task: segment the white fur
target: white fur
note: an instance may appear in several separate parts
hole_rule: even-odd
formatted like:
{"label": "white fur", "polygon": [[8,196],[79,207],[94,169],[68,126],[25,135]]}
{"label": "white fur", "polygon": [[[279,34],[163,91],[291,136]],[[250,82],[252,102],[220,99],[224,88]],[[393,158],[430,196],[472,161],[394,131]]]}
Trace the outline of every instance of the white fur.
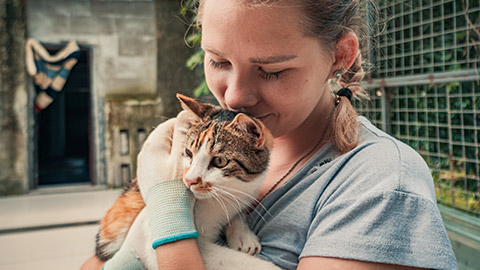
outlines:
{"label": "white fur", "polygon": [[[215,167],[207,169],[211,159],[206,150],[206,146],[202,145],[191,162],[187,157],[184,161],[184,165],[189,168],[184,178],[195,179],[200,176],[206,182],[213,184],[214,190],[209,193],[198,193],[193,185],[191,189],[197,199],[194,210],[194,216],[196,227],[199,233],[198,244],[203,259],[208,269],[236,269],[240,270],[249,269],[280,269],[273,264],[262,260],[250,255],[260,251],[261,247],[258,238],[248,227],[239,213],[253,202],[258,188],[265,175],[260,176],[253,182],[244,182],[238,179],[224,177],[221,170]],[[158,269],[155,252],[151,246],[152,238],[147,211],[143,209],[132,225],[126,240],[135,252],[147,269]],[[221,231],[227,224],[227,242],[231,248],[220,246],[214,243]]]}
{"label": "white fur", "polygon": [[[202,257],[208,270],[222,270],[226,269],[233,270],[257,269],[268,270],[279,270],[280,268],[271,263],[245,253],[215,244],[205,238],[200,237],[197,242]],[[144,208],[133,224],[131,229],[128,234],[126,240],[142,262],[146,269],[158,270],[155,251],[151,247],[152,238],[148,221],[147,211]]]}
{"label": "white fur", "polygon": [[261,245],[257,236],[250,230],[248,226],[243,219],[241,215],[237,215],[231,222],[231,224],[226,227],[225,232],[228,244],[230,248],[252,255],[260,253],[261,249]]}
{"label": "white fur", "polygon": [[121,247],[128,232],[128,228],[123,230],[123,227],[117,235],[121,235],[114,240],[115,241],[106,240],[102,238],[99,238],[99,245],[104,247],[105,248],[104,252],[107,254],[115,254]]}
{"label": "white fur", "polygon": [[239,252],[235,250],[221,246],[215,244],[207,241],[201,241],[199,238],[198,244],[201,255],[203,259],[208,270],[248,270],[252,269],[271,270],[279,270],[280,268],[271,263],[245,253]]}

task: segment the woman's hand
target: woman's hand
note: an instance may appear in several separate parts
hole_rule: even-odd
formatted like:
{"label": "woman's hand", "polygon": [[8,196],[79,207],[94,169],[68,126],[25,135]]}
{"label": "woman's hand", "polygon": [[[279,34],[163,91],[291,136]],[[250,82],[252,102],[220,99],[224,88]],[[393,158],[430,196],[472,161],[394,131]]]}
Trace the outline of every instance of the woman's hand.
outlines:
{"label": "woman's hand", "polygon": [[138,157],[137,171],[137,175],[140,191],[146,203],[153,239],[152,248],[155,249],[160,245],[184,239],[197,238],[198,234],[195,228],[193,218],[193,213],[194,197],[181,180],[183,172],[182,163],[182,155],[184,151],[185,136],[194,117],[193,113],[187,111],[183,111],[178,114],[177,118],[171,119],[159,125],[148,137]]}
{"label": "woman's hand", "polygon": [[138,156],[137,165],[137,175],[139,182],[139,187],[142,195],[145,199],[149,190],[155,185],[161,182],[167,181],[178,180],[182,178],[183,171],[182,164],[182,155],[184,151],[184,146],[185,136],[194,118],[194,114],[188,111],[182,111],[177,116],[162,123],[154,129],[145,142]]}

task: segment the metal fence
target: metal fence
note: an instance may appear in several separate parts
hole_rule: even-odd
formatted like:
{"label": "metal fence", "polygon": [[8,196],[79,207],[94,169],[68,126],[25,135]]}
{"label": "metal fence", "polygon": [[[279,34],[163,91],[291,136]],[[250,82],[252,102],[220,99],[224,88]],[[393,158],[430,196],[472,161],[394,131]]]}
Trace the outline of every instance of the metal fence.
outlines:
{"label": "metal fence", "polygon": [[370,90],[371,101],[356,104],[358,112],[368,117],[373,123],[414,148],[422,155],[430,167],[435,183],[438,201],[473,214],[480,215],[480,60],[480,1],[455,0],[447,1],[421,0],[391,1],[377,1],[380,17],[389,17],[385,25],[378,24],[375,30],[375,38],[371,44],[370,62],[375,64],[371,79],[365,82],[364,87]]}

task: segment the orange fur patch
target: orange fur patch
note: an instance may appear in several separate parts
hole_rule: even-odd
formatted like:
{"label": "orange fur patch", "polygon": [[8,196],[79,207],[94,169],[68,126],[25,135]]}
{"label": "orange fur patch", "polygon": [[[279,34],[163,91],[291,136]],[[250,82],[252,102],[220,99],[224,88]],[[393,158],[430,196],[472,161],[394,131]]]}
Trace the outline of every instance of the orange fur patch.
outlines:
{"label": "orange fur patch", "polygon": [[140,212],[145,206],[144,200],[140,193],[136,184],[136,179],[135,179],[132,187],[125,192],[117,199],[112,207],[108,210],[106,215],[102,219],[100,223],[101,225],[100,237],[105,240],[109,241],[113,241],[124,235]]}

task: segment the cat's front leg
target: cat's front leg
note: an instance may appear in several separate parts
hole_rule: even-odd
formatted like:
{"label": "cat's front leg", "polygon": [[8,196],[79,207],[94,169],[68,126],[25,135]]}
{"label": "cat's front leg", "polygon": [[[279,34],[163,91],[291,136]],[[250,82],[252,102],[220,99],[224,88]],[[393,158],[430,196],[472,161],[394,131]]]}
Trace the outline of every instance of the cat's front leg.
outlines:
{"label": "cat's front leg", "polygon": [[226,270],[224,269],[233,270],[257,269],[266,270],[280,270],[281,268],[277,267],[272,263],[261,259],[254,256],[250,255],[222,246],[212,243],[203,239],[199,238],[197,243],[201,254],[206,266],[207,270]]}
{"label": "cat's front leg", "polygon": [[261,245],[258,238],[249,228],[241,214],[238,214],[227,226],[225,230],[228,247],[251,255],[255,254],[260,253],[261,249]]}

